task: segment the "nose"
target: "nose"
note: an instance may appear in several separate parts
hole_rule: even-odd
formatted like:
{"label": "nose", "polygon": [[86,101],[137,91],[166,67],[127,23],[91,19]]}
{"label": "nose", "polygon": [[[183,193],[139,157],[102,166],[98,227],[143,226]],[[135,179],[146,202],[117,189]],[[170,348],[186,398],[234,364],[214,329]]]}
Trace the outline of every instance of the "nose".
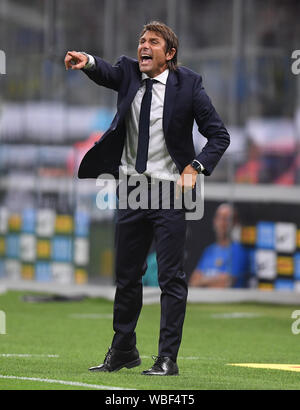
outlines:
{"label": "nose", "polygon": [[142,51],[143,50],[146,50],[150,48],[150,42],[149,44],[146,40],[141,46]]}

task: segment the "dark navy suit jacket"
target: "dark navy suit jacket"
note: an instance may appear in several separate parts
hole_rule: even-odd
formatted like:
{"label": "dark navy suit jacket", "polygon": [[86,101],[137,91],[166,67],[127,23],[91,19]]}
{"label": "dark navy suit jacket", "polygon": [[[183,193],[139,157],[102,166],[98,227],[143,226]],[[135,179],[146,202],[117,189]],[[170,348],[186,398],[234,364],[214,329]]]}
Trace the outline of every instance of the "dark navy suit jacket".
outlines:
{"label": "dark navy suit jacket", "polygon": [[[204,166],[206,175],[210,175],[229,144],[230,140],[229,134],[206,93],[202,85],[202,79],[200,75],[184,67],[180,67],[175,71],[170,71],[166,86],[163,116],[163,130],[168,151],[180,173],[193,159],[197,159]],[[96,84],[118,91],[117,112],[109,128],[100,139],[86,154],[81,162],[78,174],[79,178],[97,178],[100,174],[109,173],[117,176],[126,136],[125,117],[138,90],[141,85],[141,74],[137,60],[122,56],[114,66],[95,56],[96,67],[93,71],[83,70]],[[200,133],[207,138],[207,142],[200,154],[196,158],[193,142],[192,132],[194,120],[196,120]]]}

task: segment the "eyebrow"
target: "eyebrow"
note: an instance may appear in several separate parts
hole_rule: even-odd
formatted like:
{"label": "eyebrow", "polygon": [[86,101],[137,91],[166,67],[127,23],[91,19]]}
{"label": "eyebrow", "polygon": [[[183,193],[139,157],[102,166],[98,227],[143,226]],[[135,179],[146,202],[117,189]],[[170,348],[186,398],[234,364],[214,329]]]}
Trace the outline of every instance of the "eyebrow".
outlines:
{"label": "eyebrow", "polygon": [[[159,40],[162,38],[160,36],[154,36],[156,37],[151,37],[149,38],[150,42],[152,40]],[[146,38],[143,36],[141,37],[140,37],[139,41],[143,40]]]}

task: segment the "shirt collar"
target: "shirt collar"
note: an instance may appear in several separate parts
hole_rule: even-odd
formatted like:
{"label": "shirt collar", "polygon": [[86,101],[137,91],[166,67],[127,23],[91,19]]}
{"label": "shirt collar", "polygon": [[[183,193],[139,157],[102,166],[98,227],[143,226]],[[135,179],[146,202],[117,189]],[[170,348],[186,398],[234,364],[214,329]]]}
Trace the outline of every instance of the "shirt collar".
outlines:
{"label": "shirt collar", "polygon": [[[153,78],[152,79],[157,81],[165,85],[166,85],[169,72],[169,69],[164,70],[162,73],[157,76]],[[142,80],[144,80],[148,78],[150,78],[146,73],[142,73]]]}

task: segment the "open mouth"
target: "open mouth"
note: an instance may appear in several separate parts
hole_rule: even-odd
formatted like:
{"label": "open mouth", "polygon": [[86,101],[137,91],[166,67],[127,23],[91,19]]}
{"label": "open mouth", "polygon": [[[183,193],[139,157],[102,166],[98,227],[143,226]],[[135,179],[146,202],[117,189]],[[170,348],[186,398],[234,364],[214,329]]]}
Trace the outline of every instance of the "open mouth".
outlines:
{"label": "open mouth", "polygon": [[142,54],[141,57],[141,62],[144,63],[152,60],[152,57],[151,56],[146,54]]}

